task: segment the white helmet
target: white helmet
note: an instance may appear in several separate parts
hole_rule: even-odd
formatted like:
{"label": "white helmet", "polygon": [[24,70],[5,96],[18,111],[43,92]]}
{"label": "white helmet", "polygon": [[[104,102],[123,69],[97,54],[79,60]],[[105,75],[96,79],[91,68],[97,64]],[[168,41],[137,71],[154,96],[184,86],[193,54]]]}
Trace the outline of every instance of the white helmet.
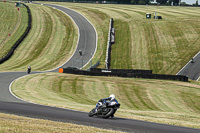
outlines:
{"label": "white helmet", "polygon": [[115,99],[115,96],[116,95],[112,94],[108,97],[112,99],[111,100]]}

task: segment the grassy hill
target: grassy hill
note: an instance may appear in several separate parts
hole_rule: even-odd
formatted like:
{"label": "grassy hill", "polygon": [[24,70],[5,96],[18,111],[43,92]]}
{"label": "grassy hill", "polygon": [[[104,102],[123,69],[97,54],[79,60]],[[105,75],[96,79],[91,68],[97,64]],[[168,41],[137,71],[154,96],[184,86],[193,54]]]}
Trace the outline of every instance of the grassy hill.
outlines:
{"label": "grassy hill", "polygon": [[96,103],[99,99],[108,97],[110,94],[114,93],[117,99],[121,105],[121,108],[117,111],[116,116],[128,118],[138,119],[162,123],[191,127],[200,128],[200,83],[190,83],[170,81],[153,80],[141,79],[127,78],[109,77],[99,77],[87,76],[73,75],[53,73],[45,73],[43,74],[36,74],[27,76],[16,80],[12,86],[12,91],[19,97],[25,100],[41,104],[61,107],[84,111],[89,111],[95,107]]}
{"label": "grassy hill", "polygon": [[46,70],[52,69],[58,67],[64,63],[72,54],[75,49],[77,42],[77,37],[78,35],[76,27],[68,16],[61,12],[52,8],[45,6],[30,4],[28,4],[32,14],[32,28],[29,34],[25,39],[20,45],[11,59],[0,65],[0,71],[26,71],[27,66],[31,65],[33,70],[33,71]]}
{"label": "grassy hill", "polygon": [[[130,69],[152,69],[154,73],[171,74],[175,74],[200,50],[198,44],[200,36],[199,12],[200,8],[190,7],[175,7],[153,6],[118,5],[100,4],[69,3],[63,2],[65,3],[53,3],[70,8],[79,12],[88,18],[96,28],[98,33],[98,46],[96,55],[93,59],[93,63],[99,60],[101,61],[100,67],[105,67],[105,60],[109,21],[110,18],[114,18],[114,26],[116,30],[116,44],[112,45],[111,68]],[[2,71],[17,70],[23,71],[28,65],[32,65],[35,70],[46,70],[55,68],[55,64],[58,66],[68,59],[73,51],[77,41],[77,32],[74,28],[67,30],[67,24],[63,21],[67,21],[73,25],[69,20],[60,20],[66,18],[58,15],[57,11],[44,6],[36,6],[29,4],[33,14],[34,20],[33,29],[29,38],[24,41],[20,49],[12,60],[0,66]],[[55,46],[54,44],[60,44],[64,43],[63,38],[70,42],[67,45],[68,50],[58,52],[52,56],[51,50],[44,49],[51,45]],[[163,20],[145,19],[146,13],[150,13],[153,14],[156,10],[158,15],[162,16]],[[49,23],[52,21],[59,21],[58,26],[56,27],[55,23]],[[55,35],[52,26],[58,28],[54,31],[58,31]],[[41,17],[37,16],[39,9],[41,12]],[[18,64],[12,64],[13,60],[17,60]],[[64,26],[65,28],[58,29],[59,26]],[[39,26],[42,26],[42,31],[39,30]],[[26,52],[20,53],[25,48]],[[41,24],[44,22],[49,24],[47,25]],[[57,56],[64,52],[66,52],[61,56]],[[67,47],[65,45],[57,47]],[[42,38],[45,34],[46,39]],[[67,31],[61,31],[65,29]]]}
{"label": "grassy hill", "polygon": [[[92,59],[95,61],[100,60],[102,65],[99,67],[104,67],[106,46],[107,44],[107,39],[109,23],[109,18],[114,18],[114,25],[116,32],[116,43],[112,47],[111,64],[111,68],[132,69],[152,69],[154,73],[171,74],[176,74],[195,54],[199,52],[200,26],[199,19],[200,15],[199,13],[200,9],[193,7],[179,7],[151,6],[122,5],[96,4],[91,4],[65,3],[55,3],[75,10],[81,13],[89,19],[94,25],[97,30],[98,34],[98,53],[96,53],[96,58]],[[157,10],[157,15],[164,17],[162,20],[146,19],[146,13],[150,13],[153,15]]]}
{"label": "grassy hill", "polygon": [[[22,6],[20,9],[20,13],[17,9],[14,4],[15,3],[7,3],[0,2],[0,13],[1,11],[0,18],[0,39],[0,58],[1,58],[7,54],[10,49],[14,44],[21,36],[24,32],[25,31],[28,24],[28,16],[26,8]],[[7,35],[10,34],[10,36]]]}
{"label": "grassy hill", "polygon": [[[183,7],[136,6],[130,5],[110,5],[90,4],[68,3],[56,3],[70,8],[79,12],[88,18],[93,24],[97,30],[98,34],[98,48],[95,56],[93,62],[100,60],[101,64],[100,67],[104,67],[106,46],[108,33],[109,19],[114,17],[114,26],[116,30],[116,43],[112,48],[112,68],[143,69],[151,69],[156,73],[176,74],[199,50],[199,44],[198,46],[200,32],[199,15],[199,8]],[[183,126],[200,128],[200,100],[200,86],[198,82],[185,83],[181,82],[156,80],[103,77],[94,77],[48,73],[46,74],[32,75],[16,80],[12,87],[15,94],[24,99],[37,103],[63,107],[85,111],[91,110],[100,98],[108,97],[110,93],[114,93],[121,104],[122,105],[116,115],[122,117],[138,119]],[[33,17],[33,27],[28,37],[24,40],[11,59],[0,66],[0,71],[20,71],[25,70],[28,65],[32,66],[33,70],[46,70],[55,68],[67,60],[73,52],[77,41],[77,30],[71,20],[61,12],[45,6],[29,4]],[[145,19],[146,13],[155,13],[163,17],[163,20]]]}

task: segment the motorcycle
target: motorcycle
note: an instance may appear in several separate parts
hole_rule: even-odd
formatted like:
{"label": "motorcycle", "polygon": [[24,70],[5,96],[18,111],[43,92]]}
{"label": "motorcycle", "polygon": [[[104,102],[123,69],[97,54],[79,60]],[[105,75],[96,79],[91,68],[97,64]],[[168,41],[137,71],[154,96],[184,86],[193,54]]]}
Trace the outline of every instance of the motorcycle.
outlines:
{"label": "motorcycle", "polygon": [[27,73],[30,74],[31,70],[32,69],[27,69]]}
{"label": "motorcycle", "polygon": [[114,117],[114,115],[118,108],[120,108],[120,104],[114,101],[110,101],[112,102],[107,102],[103,104],[99,109],[97,105],[97,107],[92,109],[88,114],[89,117],[98,116],[104,118]]}

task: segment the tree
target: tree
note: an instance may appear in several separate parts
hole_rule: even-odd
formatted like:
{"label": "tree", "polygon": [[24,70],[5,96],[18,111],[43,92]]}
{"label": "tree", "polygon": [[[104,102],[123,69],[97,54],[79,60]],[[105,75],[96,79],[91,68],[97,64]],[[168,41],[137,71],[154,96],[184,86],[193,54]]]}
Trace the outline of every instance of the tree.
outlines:
{"label": "tree", "polygon": [[183,6],[186,6],[188,4],[185,2],[181,2],[182,7]]}
{"label": "tree", "polygon": [[174,4],[178,5],[179,4],[179,0],[171,0],[175,3]]}
{"label": "tree", "polygon": [[158,3],[162,4],[166,4],[168,0],[157,0]]}
{"label": "tree", "polygon": [[146,4],[145,0],[139,0],[138,4],[141,5],[145,5]]}
{"label": "tree", "polygon": [[115,1],[120,4],[130,4],[131,2],[131,0],[112,0]]}
{"label": "tree", "polygon": [[133,4],[138,4],[139,0],[131,0],[130,3]]}

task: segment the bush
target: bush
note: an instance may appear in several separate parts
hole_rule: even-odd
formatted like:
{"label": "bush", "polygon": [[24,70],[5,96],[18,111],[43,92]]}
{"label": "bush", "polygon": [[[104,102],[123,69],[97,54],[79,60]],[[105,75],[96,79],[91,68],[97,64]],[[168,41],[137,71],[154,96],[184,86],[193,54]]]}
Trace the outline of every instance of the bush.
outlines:
{"label": "bush", "polygon": [[141,0],[137,3],[140,5],[145,5],[147,3],[145,2],[142,0]]}

